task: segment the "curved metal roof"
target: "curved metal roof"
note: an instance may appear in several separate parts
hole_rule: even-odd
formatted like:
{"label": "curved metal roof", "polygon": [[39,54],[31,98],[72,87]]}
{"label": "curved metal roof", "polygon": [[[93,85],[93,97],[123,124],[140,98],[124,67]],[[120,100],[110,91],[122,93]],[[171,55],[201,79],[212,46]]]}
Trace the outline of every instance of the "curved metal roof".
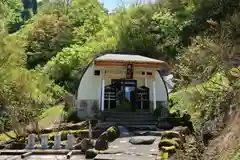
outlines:
{"label": "curved metal roof", "polygon": [[95,61],[120,61],[135,62],[152,63],[164,64],[167,62],[155,59],[142,56],[138,55],[124,54],[106,54],[101,56],[100,56],[95,59]]}

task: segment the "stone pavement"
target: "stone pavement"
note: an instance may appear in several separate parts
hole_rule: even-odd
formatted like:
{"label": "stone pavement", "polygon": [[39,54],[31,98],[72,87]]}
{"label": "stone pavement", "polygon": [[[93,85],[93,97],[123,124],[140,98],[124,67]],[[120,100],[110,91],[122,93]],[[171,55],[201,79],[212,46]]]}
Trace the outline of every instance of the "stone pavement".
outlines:
{"label": "stone pavement", "polygon": [[107,154],[98,154],[96,158],[94,159],[99,160],[143,160],[155,160],[157,157],[159,152],[158,149],[158,144],[160,140],[161,137],[151,136],[136,136],[139,138],[155,138],[155,141],[150,145],[134,145],[128,142],[133,137],[131,136],[129,137],[124,137],[116,139],[115,141],[111,143],[108,150],[104,151],[105,153],[109,153]]}

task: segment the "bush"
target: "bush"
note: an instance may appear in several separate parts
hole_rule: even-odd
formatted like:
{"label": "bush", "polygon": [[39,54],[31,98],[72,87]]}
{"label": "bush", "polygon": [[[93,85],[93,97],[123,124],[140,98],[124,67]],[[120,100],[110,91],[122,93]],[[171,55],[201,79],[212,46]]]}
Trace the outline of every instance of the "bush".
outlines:
{"label": "bush", "polygon": [[73,109],[71,109],[66,113],[65,118],[65,119],[67,122],[71,122],[76,123],[81,121],[81,120],[78,116],[77,111]]}

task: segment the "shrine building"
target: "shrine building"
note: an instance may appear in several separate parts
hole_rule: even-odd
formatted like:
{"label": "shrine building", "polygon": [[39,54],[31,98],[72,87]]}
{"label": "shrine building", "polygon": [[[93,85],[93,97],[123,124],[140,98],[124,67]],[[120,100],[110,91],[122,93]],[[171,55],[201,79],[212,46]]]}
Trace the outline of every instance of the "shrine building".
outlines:
{"label": "shrine building", "polygon": [[131,112],[135,112],[136,110],[140,110],[152,112],[157,108],[162,106],[168,102],[168,91],[163,77],[160,71],[168,66],[167,62],[138,55],[124,54],[106,54],[97,57],[90,63],[83,73],[81,77],[76,99],[76,104],[78,115],[82,120],[92,116],[96,110],[100,111],[121,109],[128,110]]}

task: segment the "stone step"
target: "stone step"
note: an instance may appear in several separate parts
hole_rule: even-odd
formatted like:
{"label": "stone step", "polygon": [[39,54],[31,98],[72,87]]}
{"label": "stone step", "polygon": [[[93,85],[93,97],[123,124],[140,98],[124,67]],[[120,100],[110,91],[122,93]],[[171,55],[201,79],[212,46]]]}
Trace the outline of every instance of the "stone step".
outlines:
{"label": "stone step", "polygon": [[141,122],[137,121],[131,121],[133,122],[129,121],[123,121],[119,122],[115,122],[119,125],[126,126],[126,125],[130,126],[131,125],[155,125],[156,122],[154,121],[155,122],[151,122],[139,121]]}
{"label": "stone step", "polygon": [[126,112],[118,111],[120,112],[114,111],[104,111],[104,113],[103,111],[104,115],[108,116],[109,115],[113,116],[116,115],[127,115],[131,116],[136,115],[147,115],[152,116],[152,113],[150,112]]}
{"label": "stone step", "polygon": [[153,119],[120,119],[112,118],[110,119],[106,119],[105,122],[110,122],[123,123],[121,122],[127,123],[131,123],[133,122],[136,123],[134,122],[139,123],[145,123],[143,124],[148,123],[146,124],[150,123],[154,123],[154,125],[157,121]]}
{"label": "stone step", "polygon": [[151,131],[155,131],[159,130],[156,125],[147,125],[141,124],[143,125],[140,124],[138,125],[125,125],[125,127],[132,131],[133,130],[142,130],[142,131],[146,130]]}
{"label": "stone step", "polygon": [[111,117],[105,119],[106,122],[124,122],[122,121],[131,122],[157,122],[157,120],[152,118],[140,118],[142,119],[136,118],[116,118],[112,117],[110,118]]}
{"label": "stone step", "polygon": [[143,118],[147,117],[150,118],[148,117],[156,118],[152,115],[144,115],[130,114],[110,114],[112,115],[108,114],[110,115],[103,115],[106,117],[115,117],[130,118]]}
{"label": "stone step", "polygon": [[157,121],[157,119],[155,117],[151,116],[108,116],[104,118],[108,121],[115,120],[137,120],[138,122],[138,120],[142,121],[153,120]]}

